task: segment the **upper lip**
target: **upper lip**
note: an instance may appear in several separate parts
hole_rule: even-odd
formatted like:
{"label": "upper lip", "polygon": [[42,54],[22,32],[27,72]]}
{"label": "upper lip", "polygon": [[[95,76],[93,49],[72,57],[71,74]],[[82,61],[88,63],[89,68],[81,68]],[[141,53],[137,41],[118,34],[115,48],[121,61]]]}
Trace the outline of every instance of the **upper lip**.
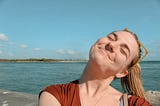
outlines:
{"label": "upper lip", "polygon": [[113,59],[110,54],[108,54],[110,53],[108,52],[113,53],[113,51],[112,47],[108,44],[107,45],[103,46],[105,45],[101,46],[98,46],[98,48],[103,50],[106,55],[107,53],[109,60],[114,61],[115,61],[115,60],[114,56]]}

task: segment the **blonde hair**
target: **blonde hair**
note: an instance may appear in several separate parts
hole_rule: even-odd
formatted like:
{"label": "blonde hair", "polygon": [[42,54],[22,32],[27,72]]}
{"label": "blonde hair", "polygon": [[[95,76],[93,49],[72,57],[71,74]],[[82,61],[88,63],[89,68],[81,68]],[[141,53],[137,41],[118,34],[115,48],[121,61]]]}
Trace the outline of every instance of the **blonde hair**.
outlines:
{"label": "blonde hair", "polygon": [[[130,33],[133,35],[134,35],[138,45],[139,45],[139,56],[134,58],[134,59],[128,67],[128,75],[122,78],[121,79],[121,84],[124,91],[124,92],[128,92],[127,93],[132,95],[136,95],[143,98],[147,98],[145,96],[145,90],[144,90],[141,78],[141,68],[139,64],[139,63],[148,53],[147,49],[143,47],[145,46],[142,45],[142,43],[140,43],[137,37],[137,36],[127,29],[122,30]],[[145,49],[144,50],[146,51],[146,53],[141,59],[141,47]]]}
{"label": "blonde hair", "polygon": [[121,78],[121,82],[123,90],[129,94],[134,95],[136,95],[143,98],[147,98],[145,96],[145,92],[143,91],[145,91],[142,84],[141,75],[141,69],[139,65],[137,64],[135,65],[129,69],[128,75],[125,77]]}

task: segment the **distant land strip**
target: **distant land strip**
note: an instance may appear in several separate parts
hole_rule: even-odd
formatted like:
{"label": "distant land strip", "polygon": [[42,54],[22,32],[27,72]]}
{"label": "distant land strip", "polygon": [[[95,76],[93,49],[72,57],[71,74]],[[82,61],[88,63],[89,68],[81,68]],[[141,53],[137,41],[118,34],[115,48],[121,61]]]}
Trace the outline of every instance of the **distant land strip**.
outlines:
{"label": "distant land strip", "polygon": [[32,59],[0,59],[0,62],[86,62],[89,60],[84,60],[76,59],[78,60],[68,59],[48,59],[44,58],[38,59],[30,58]]}
{"label": "distant land strip", "polygon": [[[27,59],[0,59],[0,62],[86,62],[89,60],[85,59],[87,60],[83,59],[54,59],[40,58],[36,59],[38,58],[31,58]],[[160,62],[160,61],[154,60],[150,60],[146,61],[142,61],[142,63],[145,62],[149,62],[147,63],[152,62]]]}

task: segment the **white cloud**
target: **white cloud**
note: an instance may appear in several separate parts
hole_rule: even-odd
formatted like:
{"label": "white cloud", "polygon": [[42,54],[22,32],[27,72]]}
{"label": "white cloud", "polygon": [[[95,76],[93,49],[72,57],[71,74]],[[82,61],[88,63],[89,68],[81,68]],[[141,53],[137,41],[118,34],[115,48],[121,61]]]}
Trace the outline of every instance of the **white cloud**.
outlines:
{"label": "white cloud", "polygon": [[40,48],[34,48],[35,51],[40,51],[42,49]]}
{"label": "white cloud", "polygon": [[9,41],[6,35],[1,33],[0,34],[0,40],[3,41]]}
{"label": "white cloud", "polygon": [[0,49],[0,55],[3,54],[3,53]]}
{"label": "white cloud", "polygon": [[76,53],[76,51],[72,50],[65,50],[61,49],[56,51],[59,55],[60,54],[64,55],[63,54],[71,55],[75,55]]}
{"label": "white cloud", "polygon": [[11,57],[15,55],[14,54],[10,52],[10,53],[7,54]]}
{"label": "white cloud", "polygon": [[19,46],[22,48],[27,48],[28,46],[23,44]]}
{"label": "white cloud", "polygon": [[60,49],[55,52],[58,54],[56,54],[58,58],[69,59],[88,59],[88,53],[83,52],[69,49],[68,50]]}
{"label": "white cloud", "polygon": [[55,51],[59,54],[64,54],[71,55],[75,55],[76,53],[76,51],[72,50],[65,50],[62,49]]}
{"label": "white cloud", "polygon": [[65,54],[65,50],[60,49],[60,50],[55,51],[59,54]]}
{"label": "white cloud", "polygon": [[67,54],[73,55],[77,53],[73,50],[67,50]]}

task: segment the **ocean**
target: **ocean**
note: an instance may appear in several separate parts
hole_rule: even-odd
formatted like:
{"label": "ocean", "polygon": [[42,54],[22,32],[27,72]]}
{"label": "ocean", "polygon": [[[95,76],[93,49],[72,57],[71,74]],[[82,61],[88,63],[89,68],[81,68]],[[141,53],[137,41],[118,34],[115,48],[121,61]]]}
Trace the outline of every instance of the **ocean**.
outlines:
{"label": "ocean", "polygon": [[[52,84],[62,83],[66,83],[76,79],[79,79],[86,64],[86,62],[1,62],[0,65],[0,89],[13,90],[11,91],[23,92],[33,94],[37,94],[45,87]],[[143,83],[145,90],[156,90],[160,91],[160,66],[159,61],[146,61],[141,63],[142,69],[142,77]],[[111,85],[120,90],[121,90],[121,87],[119,83],[119,80],[115,80]]]}

